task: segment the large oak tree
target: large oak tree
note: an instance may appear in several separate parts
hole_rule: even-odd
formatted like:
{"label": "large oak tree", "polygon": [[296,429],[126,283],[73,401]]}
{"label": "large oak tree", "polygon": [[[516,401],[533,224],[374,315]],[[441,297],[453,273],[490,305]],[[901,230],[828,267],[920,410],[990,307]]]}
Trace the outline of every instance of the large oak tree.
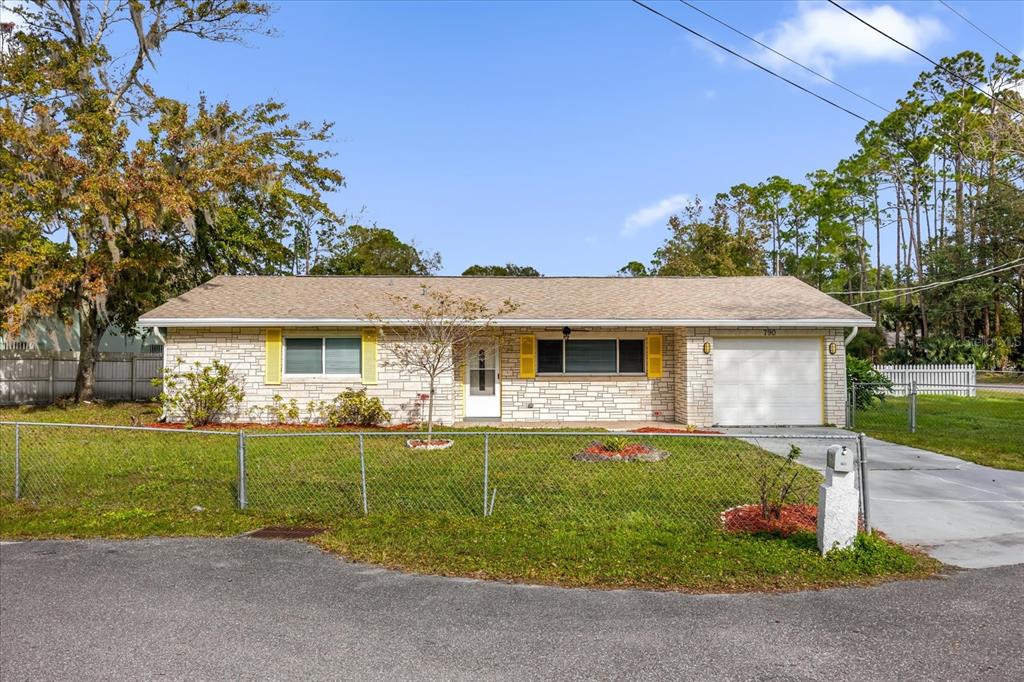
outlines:
{"label": "large oak tree", "polygon": [[326,165],[329,155],[321,147],[330,137],[330,126],[291,121],[283,105],[271,101],[240,108],[201,99],[194,106],[161,96],[146,77],[173,36],[203,41],[232,42],[264,31],[269,5],[248,0],[133,0],[87,3],[70,0],[52,0],[31,6],[16,4],[17,27],[6,35],[0,61],[0,233],[3,312],[0,331],[13,336],[29,319],[52,316],[79,321],[81,351],[75,390],[77,401],[93,397],[93,369],[100,338],[111,325],[132,333],[138,314],[216,273],[285,272],[291,264],[284,231],[293,217],[314,212],[335,220],[322,195],[343,185],[343,175]]}

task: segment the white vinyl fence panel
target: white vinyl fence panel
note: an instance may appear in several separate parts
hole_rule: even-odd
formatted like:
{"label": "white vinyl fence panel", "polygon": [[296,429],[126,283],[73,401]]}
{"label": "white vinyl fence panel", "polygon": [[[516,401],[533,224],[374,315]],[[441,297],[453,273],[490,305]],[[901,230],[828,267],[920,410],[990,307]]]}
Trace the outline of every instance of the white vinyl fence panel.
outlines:
{"label": "white vinyl fence panel", "polygon": [[[73,393],[79,355],[75,352],[37,351],[12,351],[0,351],[0,405],[45,404]],[[142,353],[101,353],[95,367],[96,374],[95,397],[101,400],[148,400],[156,397],[160,390],[152,385],[151,380],[160,376],[162,371],[162,354]]]}
{"label": "white vinyl fence panel", "polygon": [[918,394],[958,395],[972,397],[976,397],[976,367],[972,364],[928,364],[926,365],[875,365],[874,369],[889,379],[894,385],[892,393],[896,395],[907,395],[913,382],[916,386]]}

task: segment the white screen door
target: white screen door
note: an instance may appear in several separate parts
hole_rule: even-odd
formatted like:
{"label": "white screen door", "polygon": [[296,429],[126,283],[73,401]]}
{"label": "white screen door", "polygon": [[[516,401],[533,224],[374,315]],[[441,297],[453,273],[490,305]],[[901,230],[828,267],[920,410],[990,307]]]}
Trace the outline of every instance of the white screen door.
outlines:
{"label": "white screen door", "polygon": [[500,418],[500,386],[498,380],[498,352],[494,341],[486,340],[472,343],[467,350],[466,393],[465,418]]}

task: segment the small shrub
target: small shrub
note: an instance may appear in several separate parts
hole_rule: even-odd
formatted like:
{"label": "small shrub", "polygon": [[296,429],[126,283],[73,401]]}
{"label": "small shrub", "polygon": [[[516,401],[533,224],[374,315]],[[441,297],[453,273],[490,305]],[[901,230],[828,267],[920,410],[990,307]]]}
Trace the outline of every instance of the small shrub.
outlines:
{"label": "small shrub", "polygon": [[319,400],[311,400],[307,403],[306,414],[306,423],[311,424],[319,424],[326,423],[326,410],[328,405],[325,401]]}
{"label": "small shrub", "polygon": [[276,394],[272,396],[272,403],[266,409],[272,423],[279,424],[293,424],[299,422],[299,408],[296,399],[293,398],[287,401],[280,395]]}
{"label": "small shrub", "polygon": [[165,411],[182,416],[189,426],[202,426],[218,421],[227,414],[234,411],[244,399],[243,381],[233,373],[228,365],[217,360],[205,366],[197,362],[184,368],[180,359],[176,366],[165,370],[161,379],[154,381],[163,388],[158,398]]}
{"label": "small shrub", "polygon": [[621,452],[627,448],[629,444],[627,439],[620,437],[610,437],[603,440],[602,442],[604,449],[610,452]]}
{"label": "small shrub", "polygon": [[337,396],[323,411],[324,422],[330,426],[338,426],[348,424],[353,424],[363,426],[374,426],[390,421],[391,415],[383,407],[379,399],[375,397],[367,397],[365,389],[354,390],[350,389]]}
{"label": "small shrub", "polygon": [[762,518],[767,519],[780,519],[783,507],[786,503],[801,472],[801,467],[796,462],[801,453],[801,449],[794,444],[790,444],[790,450],[785,458],[780,459],[776,457],[764,457],[761,461],[756,480],[759,496],[759,501]]}
{"label": "small shrub", "polygon": [[877,400],[883,400],[892,388],[892,382],[873,367],[870,361],[847,355],[846,361],[847,371],[847,381],[849,386],[856,386],[855,395],[856,407],[863,409],[868,407]]}

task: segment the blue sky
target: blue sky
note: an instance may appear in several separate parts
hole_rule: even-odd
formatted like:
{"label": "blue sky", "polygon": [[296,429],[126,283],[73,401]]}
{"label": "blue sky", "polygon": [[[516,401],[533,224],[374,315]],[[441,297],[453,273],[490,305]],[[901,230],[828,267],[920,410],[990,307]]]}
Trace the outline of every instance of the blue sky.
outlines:
{"label": "blue sky", "polygon": [[[366,212],[364,217],[443,255],[443,273],[457,274],[470,264],[511,262],[533,265],[546,274],[611,274],[628,260],[647,260],[666,235],[666,214],[685,196],[709,196],[738,182],[756,182],[774,174],[799,178],[852,152],[860,122],[714,49],[629,2],[505,3],[348,3],[283,2],[271,21],[277,37],[252,39],[249,46],[204,45],[185,39],[166,46],[153,80],[165,93],[194,101],[198,92],[239,105],[270,97],[284,101],[295,116],[336,122],[336,163],[349,184],[330,199],[337,211]],[[927,63],[866,30],[825,2],[703,2],[695,4],[886,106],[903,94]],[[843,3],[935,58],[971,48],[991,57],[998,48],[938,2]],[[950,4],[1006,44],[1024,54],[1024,3],[949,0]],[[677,2],[652,3],[662,11],[758,59],[766,59],[753,45]],[[786,66],[772,63],[786,74],[870,118],[880,113],[868,104]]]}

